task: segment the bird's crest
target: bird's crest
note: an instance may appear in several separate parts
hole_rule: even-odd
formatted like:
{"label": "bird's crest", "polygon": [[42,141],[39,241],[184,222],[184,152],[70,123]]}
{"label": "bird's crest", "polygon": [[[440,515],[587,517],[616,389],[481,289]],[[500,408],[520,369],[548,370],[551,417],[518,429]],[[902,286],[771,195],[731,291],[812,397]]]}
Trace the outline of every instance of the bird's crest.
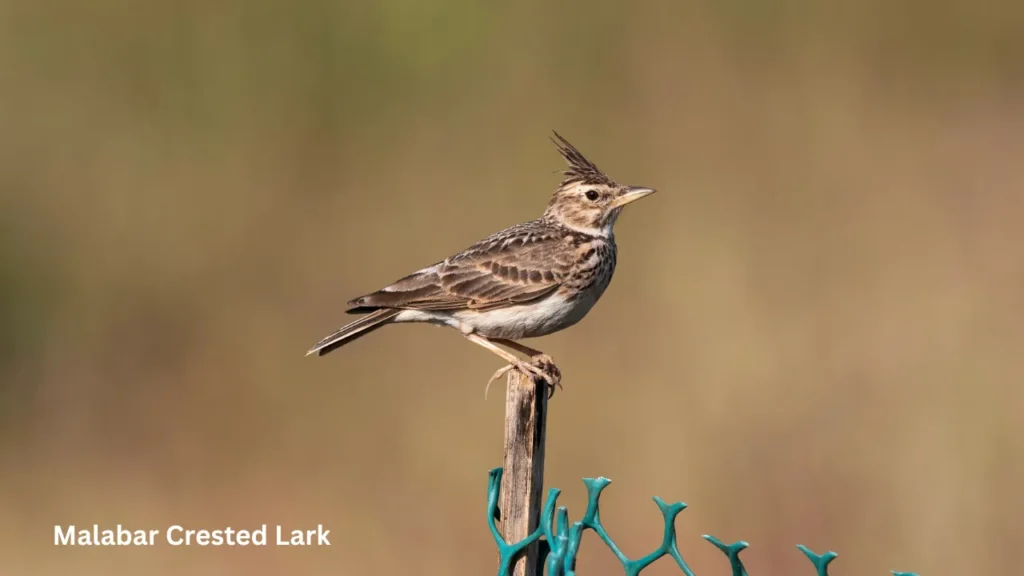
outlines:
{"label": "bird's crest", "polygon": [[613,184],[613,181],[575,147],[554,130],[552,140],[559,152],[567,162],[569,168],[563,172],[564,178],[561,185],[563,187],[574,183],[595,184]]}

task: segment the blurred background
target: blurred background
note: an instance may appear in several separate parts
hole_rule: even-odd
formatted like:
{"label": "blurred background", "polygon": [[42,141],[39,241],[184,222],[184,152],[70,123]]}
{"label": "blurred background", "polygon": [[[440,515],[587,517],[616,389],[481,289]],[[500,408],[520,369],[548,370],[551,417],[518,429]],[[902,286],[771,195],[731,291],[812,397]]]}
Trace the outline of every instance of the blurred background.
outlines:
{"label": "blurred background", "polygon": [[[583,476],[610,476],[602,517],[627,554],[637,557],[658,545],[662,521],[651,495],[691,504],[678,520],[680,548],[698,574],[726,574],[727,562],[700,534],[752,542],[744,557],[754,575],[811,574],[796,544],[841,552],[834,575],[885,574],[891,568],[930,575],[1008,573],[1019,564],[1015,548],[1024,536],[1024,226],[1024,5],[1017,2],[762,1],[501,3],[442,0],[355,2],[6,0],[0,4],[0,568],[3,574],[141,574],[486,574],[495,569],[495,549],[485,524],[487,469],[501,464],[503,393],[482,393],[499,360],[451,332],[428,326],[390,327],[322,359],[302,357],[308,347],[347,320],[345,302],[469,245],[490,232],[540,214],[564,166],[547,137],[556,128],[614,178],[661,191],[626,210],[617,227],[619,269],[603,300],[577,328],[529,343],[553,355],[566,377],[551,406],[545,484],[562,488],[573,519],[584,512]],[[330,549],[54,548],[53,525],[76,523],[153,528],[323,524],[333,532]],[[590,576],[622,573],[610,552],[588,534],[577,570]],[[644,574],[677,574],[665,559]]]}

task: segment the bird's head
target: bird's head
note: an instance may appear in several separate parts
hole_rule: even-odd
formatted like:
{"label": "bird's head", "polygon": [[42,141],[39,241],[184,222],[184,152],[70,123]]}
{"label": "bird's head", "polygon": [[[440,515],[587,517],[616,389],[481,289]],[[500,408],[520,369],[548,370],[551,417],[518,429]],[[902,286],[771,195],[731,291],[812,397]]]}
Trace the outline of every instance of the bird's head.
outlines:
{"label": "bird's head", "polygon": [[544,215],[570,228],[589,234],[607,237],[611,235],[616,219],[625,205],[656,192],[651,188],[621,185],[610,178],[558,133],[554,132],[553,142],[568,164],[568,169],[563,172],[564,179],[549,201]]}

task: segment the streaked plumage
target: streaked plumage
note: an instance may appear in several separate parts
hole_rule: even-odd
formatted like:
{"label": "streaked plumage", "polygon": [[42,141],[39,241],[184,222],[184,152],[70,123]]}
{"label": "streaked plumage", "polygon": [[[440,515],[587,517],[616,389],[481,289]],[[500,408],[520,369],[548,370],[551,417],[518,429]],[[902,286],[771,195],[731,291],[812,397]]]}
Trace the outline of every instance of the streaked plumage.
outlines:
{"label": "streaked plumage", "polygon": [[426,322],[454,327],[475,342],[491,349],[520,368],[533,369],[494,345],[494,341],[538,358],[542,353],[510,341],[541,336],[572,326],[585,316],[607,288],[617,263],[613,226],[624,204],[652,193],[654,189],[620,186],[606,175],[556,132],[554,143],[570,167],[541,217],[495,233],[453,256],[400,279],[385,288],[350,301],[348,312],[367,314],[320,341],[307,354],[325,354],[388,323]]}

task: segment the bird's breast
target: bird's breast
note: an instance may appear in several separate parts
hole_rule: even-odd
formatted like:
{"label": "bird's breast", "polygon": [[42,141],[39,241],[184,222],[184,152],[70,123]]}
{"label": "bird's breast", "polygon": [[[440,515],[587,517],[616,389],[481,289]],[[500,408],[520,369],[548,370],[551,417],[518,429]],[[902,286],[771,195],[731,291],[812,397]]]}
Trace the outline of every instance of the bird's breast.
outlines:
{"label": "bird's breast", "polygon": [[571,272],[564,281],[563,288],[581,294],[585,292],[595,293],[598,298],[609,285],[615,269],[617,257],[615,243],[604,241],[592,241],[580,245],[577,249],[575,263]]}

